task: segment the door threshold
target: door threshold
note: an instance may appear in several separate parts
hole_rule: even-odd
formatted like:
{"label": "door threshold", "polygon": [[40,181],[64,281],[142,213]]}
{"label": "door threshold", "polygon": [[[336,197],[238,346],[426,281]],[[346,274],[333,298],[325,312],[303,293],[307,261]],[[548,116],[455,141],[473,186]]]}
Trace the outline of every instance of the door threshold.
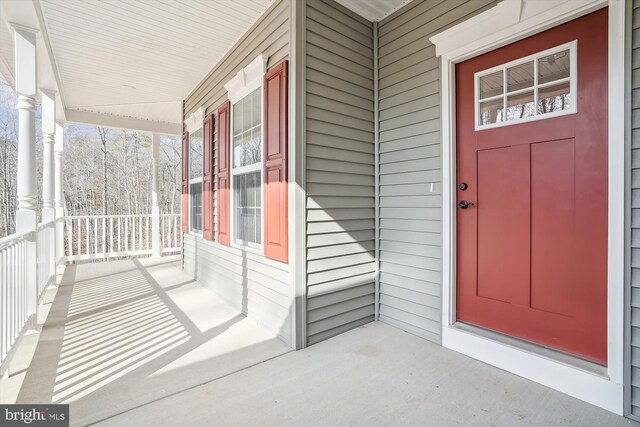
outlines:
{"label": "door threshold", "polygon": [[450,326],[460,331],[472,334],[505,345],[569,366],[601,377],[608,380],[609,379],[607,366],[602,365],[573,355],[538,344],[474,325],[458,321]]}

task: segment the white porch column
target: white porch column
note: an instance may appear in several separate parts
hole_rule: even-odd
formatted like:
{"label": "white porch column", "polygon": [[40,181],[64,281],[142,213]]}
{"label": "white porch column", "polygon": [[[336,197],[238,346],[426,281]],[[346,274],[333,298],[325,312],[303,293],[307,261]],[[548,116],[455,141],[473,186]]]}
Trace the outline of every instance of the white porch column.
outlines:
{"label": "white porch column", "polygon": [[[54,180],[54,198],[55,218],[59,219],[64,217],[64,204],[63,181],[63,153],[64,139],[63,132],[64,128],[62,124],[56,123],[55,141],[54,148],[54,159],[55,163]],[[56,225],[56,264],[64,255],[64,223],[59,221]]]}
{"label": "white porch column", "polygon": [[[42,119],[41,120],[43,140],[43,167],[42,197],[43,201],[41,223],[47,223],[55,219],[54,198],[54,157],[55,121],[55,112],[56,92],[47,90],[41,90]],[[56,248],[56,233],[55,224],[46,230],[46,233],[38,241],[38,245],[46,247],[48,255],[46,258],[48,264],[46,272],[53,276],[55,284],[55,267],[57,263]]]}
{"label": "white porch column", "polygon": [[[37,267],[36,229],[37,224],[36,209],[37,188],[36,183],[37,175],[35,141],[35,114],[37,85],[36,76],[36,38],[38,31],[12,23],[15,37],[15,73],[18,115],[19,119],[18,146],[17,179],[17,196],[16,229],[17,233],[32,232],[28,246],[28,264]],[[37,322],[36,316],[37,308],[37,268],[29,268],[27,280],[28,285],[27,296],[28,312],[31,317],[31,325],[35,326]]]}
{"label": "white porch column", "polygon": [[154,257],[160,257],[162,254],[162,245],[160,231],[160,218],[159,195],[159,177],[158,171],[159,155],[160,135],[154,133],[152,136],[152,211],[152,253]]}
{"label": "white porch column", "polygon": [[54,168],[54,146],[56,126],[55,121],[55,92],[45,90],[41,90],[42,98],[42,123],[43,145],[43,172],[42,195],[43,200],[42,213],[42,222],[48,222],[55,219],[54,194],[55,179]]}

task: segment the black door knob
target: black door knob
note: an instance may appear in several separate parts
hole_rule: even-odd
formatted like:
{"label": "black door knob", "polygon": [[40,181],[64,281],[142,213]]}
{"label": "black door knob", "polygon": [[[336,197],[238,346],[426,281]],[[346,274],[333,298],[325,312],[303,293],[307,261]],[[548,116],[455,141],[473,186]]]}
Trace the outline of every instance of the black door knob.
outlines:
{"label": "black door knob", "polygon": [[468,207],[473,205],[474,204],[465,200],[463,200],[458,203],[460,204],[458,204],[461,209],[467,209]]}

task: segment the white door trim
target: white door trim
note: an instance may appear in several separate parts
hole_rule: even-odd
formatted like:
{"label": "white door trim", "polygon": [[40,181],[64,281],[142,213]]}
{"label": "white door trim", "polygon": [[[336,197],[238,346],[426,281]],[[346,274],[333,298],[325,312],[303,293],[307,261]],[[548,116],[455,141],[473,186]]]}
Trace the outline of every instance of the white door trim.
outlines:
{"label": "white door trim", "polygon": [[[431,38],[441,59],[443,163],[443,269],[442,345],[588,402],[618,414],[623,414],[624,294],[624,47],[625,2],[618,0],[579,0],[549,1],[505,0],[495,7]],[[609,102],[608,119],[609,144],[608,273],[608,365],[606,378],[548,358],[456,328],[453,324],[455,320],[456,224],[455,92],[455,64],[592,12],[609,5]]]}

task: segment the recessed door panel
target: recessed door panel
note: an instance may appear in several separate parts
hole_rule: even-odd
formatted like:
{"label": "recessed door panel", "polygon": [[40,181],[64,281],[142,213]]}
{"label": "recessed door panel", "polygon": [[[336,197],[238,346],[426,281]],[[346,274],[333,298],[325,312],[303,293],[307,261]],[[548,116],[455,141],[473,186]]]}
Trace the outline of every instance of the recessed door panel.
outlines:
{"label": "recessed door panel", "polygon": [[575,200],[576,183],[575,168],[575,139],[558,140],[531,145],[531,308],[571,316],[575,314],[573,308],[575,304],[580,298],[580,287],[572,274],[577,268],[575,257],[577,243],[576,238],[575,220],[577,216]]}

